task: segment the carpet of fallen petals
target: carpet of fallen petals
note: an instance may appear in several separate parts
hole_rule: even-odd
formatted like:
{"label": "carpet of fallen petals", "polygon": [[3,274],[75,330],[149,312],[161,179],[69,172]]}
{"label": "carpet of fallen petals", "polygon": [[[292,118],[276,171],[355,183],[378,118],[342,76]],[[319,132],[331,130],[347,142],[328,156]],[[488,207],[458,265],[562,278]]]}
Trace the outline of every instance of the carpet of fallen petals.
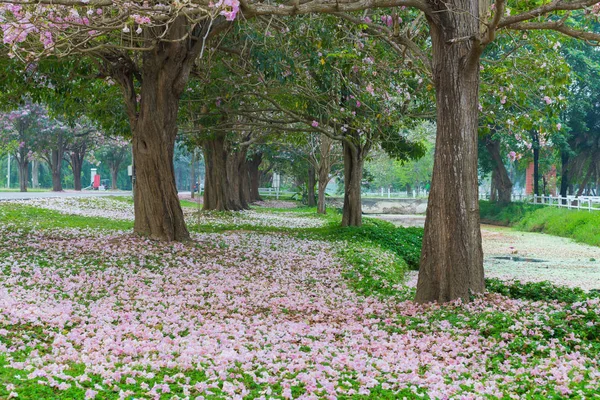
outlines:
{"label": "carpet of fallen petals", "polygon": [[272,208],[289,209],[297,208],[298,206],[298,202],[279,200],[262,200],[264,201],[260,201],[253,203],[253,204],[260,207]]}
{"label": "carpet of fallen petals", "polygon": [[64,214],[76,215],[92,217],[101,217],[119,220],[126,220],[133,221],[134,217],[134,212],[133,203],[124,201],[110,197],[79,198],[75,197],[57,197],[55,198],[41,198],[26,200],[11,200],[6,203],[42,208],[60,212]]}
{"label": "carpet of fallen petals", "polygon": [[33,232],[0,224],[0,353],[7,367],[21,372],[17,383],[0,384],[0,398],[19,396],[19,381],[52,387],[56,396],[79,389],[86,399],[202,399],[206,398],[331,399],[352,397],[389,398],[591,398],[600,391],[599,355],[590,342],[572,333],[559,334],[562,328],[550,322],[559,314],[560,320],[582,325],[590,332],[597,332],[600,308],[598,299],[569,306],[565,304],[516,300],[489,294],[468,304],[422,305],[398,298],[361,297],[349,289],[342,273],[347,266],[337,257],[333,243],[299,239],[283,234],[232,232],[221,234],[193,234],[193,240],[184,244],[164,244],[141,239],[122,232],[67,229]]}
{"label": "carpet of fallen petals", "polygon": [[283,212],[269,213],[250,210],[245,211],[220,213],[202,213],[196,218],[198,223],[204,225],[209,225],[217,227],[222,226],[240,226],[290,228],[290,229],[307,228],[317,228],[323,226],[327,221],[317,218],[311,215],[304,215],[292,212]]}
{"label": "carpet of fallen petals", "polygon": [[[198,213],[198,209],[191,207],[184,207],[183,210],[187,224],[196,224],[209,225],[217,227],[230,226],[250,226],[298,228],[314,228],[324,226],[324,220],[296,213],[288,212],[267,213],[250,210],[238,212],[230,212]],[[28,200],[12,201],[8,203],[30,206],[57,211],[64,214],[94,217],[102,217],[117,220],[134,221],[134,208],[132,202],[109,197],[81,198],[65,197],[63,198],[44,198]],[[295,203],[287,201],[267,201],[257,204],[261,207],[274,207],[291,208],[296,207]]]}

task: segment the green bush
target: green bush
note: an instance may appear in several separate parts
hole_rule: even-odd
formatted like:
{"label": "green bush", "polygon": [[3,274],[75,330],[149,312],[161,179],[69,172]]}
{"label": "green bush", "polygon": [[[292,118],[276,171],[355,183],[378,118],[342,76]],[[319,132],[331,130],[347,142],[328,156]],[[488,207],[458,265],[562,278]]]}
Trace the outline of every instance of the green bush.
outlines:
{"label": "green bush", "polygon": [[422,241],[423,237],[423,229],[414,227],[409,228],[397,227],[389,222],[370,218],[366,218],[362,227],[339,227],[339,222],[334,222],[326,229],[322,233],[326,239],[343,240],[353,242],[363,242],[368,241],[386,250],[390,250],[404,260],[410,269],[417,270],[419,265]]}
{"label": "green bush", "polygon": [[563,286],[557,286],[548,281],[538,282],[522,283],[518,281],[511,283],[506,283],[496,278],[486,279],[486,289],[490,292],[498,293],[511,298],[538,301],[556,301],[566,303],[572,303],[584,301],[593,298],[600,298],[600,292],[596,291],[586,292],[579,288],[571,288]]}
{"label": "green bush", "polygon": [[501,205],[487,201],[480,201],[479,205],[480,207],[480,217],[482,222],[496,224],[504,225],[508,226],[518,222],[526,215],[539,209],[545,208],[543,206],[530,204],[522,202],[516,202],[505,205]]}

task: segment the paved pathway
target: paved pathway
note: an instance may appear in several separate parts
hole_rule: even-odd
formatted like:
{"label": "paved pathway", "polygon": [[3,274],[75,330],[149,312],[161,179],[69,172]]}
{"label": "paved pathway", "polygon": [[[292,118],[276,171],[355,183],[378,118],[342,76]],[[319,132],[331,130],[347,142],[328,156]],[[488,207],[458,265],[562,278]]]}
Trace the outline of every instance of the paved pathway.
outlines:
{"label": "paved pathway", "polygon": [[4,192],[0,191],[0,201],[7,200],[24,200],[44,198],[69,197],[87,197],[110,196],[130,196],[132,192],[126,191],[80,191],[46,192]]}
{"label": "paved pathway", "polygon": [[[503,279],[517,279],[523,281],[541,281],[548,280],[556,284],[574,287],[580,287],[586,290],[595,289],[600,290],[600,247],[591,246],[574,242],[573,240],[540,233],[520,232],[510,228],[487,225],[482,225],[482,233],[484,257],[484,263],[487,277],[497,277]],[[405,226],[424,226],[424,215],[382,215],[378,218],[387,220],[395,224]]]}

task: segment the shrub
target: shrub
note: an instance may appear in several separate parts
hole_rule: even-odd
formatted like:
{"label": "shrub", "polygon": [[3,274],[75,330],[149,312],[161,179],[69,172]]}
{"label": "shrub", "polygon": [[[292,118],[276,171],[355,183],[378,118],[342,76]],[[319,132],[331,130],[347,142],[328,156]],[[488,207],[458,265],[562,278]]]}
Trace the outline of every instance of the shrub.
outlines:
{"label": "shrub", "polygon": [[341,228],[336,221],[326,230],[325,235],[328,239],[332,239],[343,240],[353,242],[362,242],[367,241],[377,245],[383,249],[391,251],[404,260],[410,269],[417,270],[419,265],[422,241],[423,237],[423,229],[413,227],[409,228],[397,227],[390,222],[368,218],[364,220],[364,226]]}
{"label": "shrub", "polygon": [[522,283],[518,281],[511,283],[506,283],[496,278],[486,279],[486,287],[488,291],[501,294],[511,298],[538,301],[556,301],[566,303],[572,303],[585,301],[592,298],[600,298],[600,292],[596,291],[586,292],[579,288],[573,288],[562,286],[557,286],[548,281],[538,282]]}

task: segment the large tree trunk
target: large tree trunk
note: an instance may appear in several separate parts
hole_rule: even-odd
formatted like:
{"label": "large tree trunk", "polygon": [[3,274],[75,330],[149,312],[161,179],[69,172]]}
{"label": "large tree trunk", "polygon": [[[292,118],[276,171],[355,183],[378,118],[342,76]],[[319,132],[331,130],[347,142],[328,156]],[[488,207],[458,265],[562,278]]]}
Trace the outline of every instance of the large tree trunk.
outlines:
{"label": "large tree trunk", "polygon": [[492,163],[494,168],[493,173],[493,179],[497,193],[497,198],[492,201],[497,201],[501,204],[507,204],[511,202],[512,189],[513,185],[505,166],[500,151],[500,142],[489,137],[485,138],[485,145],[492,159]]}
{"label": "large tree trunk", "polygon": [[342,227],[353,226],[362,226],[362,221],[361,183],[362,181],[364,158],[363,149],[358,145],[348,143],[344,140],[343,145],[344,167],[344,198],[342,222]]}
{"label": "large tree trunk", "polygon": [[[177,113],[179,97],[172,93],[168,71],[158,70],[155,75],[144,78],[142,93],[147,93],[142,98],[140,113],[133,136],[133,156],[135,160],[135,193],[134,197],[135,215],[134,232],[157,240],[178,241],[187,240],[189,236],[185,223],[176,188],[173,162],[174,146],[177,130]],[[117,179],[113,170],[113,183]]]}
{"label": "large tree trunk", "polygon": [[260,177],[260,172],[259,168],[262,161],[262,153],[257,153],[247,160],[247,168],[249,177],[250,193],[250,203],[262,200],[259,193]]}
{"label": "large tree trunk", "polygon": [[228,201],[227,160],[227,153],[225,147],[225,137],[222,135],[217,135],[216,137],[205,141],[203,148],[205,163],[205,181],[203,201],[203,210],[222,211],[228,211],[232,210]]}
{"label": "large tree trunk", "polygon": [[310,163],[308,169],[307,192],[307,206],[312,207],[316,206],[315,197],[316,174],[314,166]]}
{"label": "large tree trunk", "polygon": [[[143,72],[139,113],[129,111],[130,117],[134,114],[133,135],[133,157],[135,161],[135,189],[134,194],[135,215],[134,232],[157,240],[174,241],[181,241],[189,239],[189,234],[185,224],[183,213],[178,196],[173,163],[174,147],[177,134],[177,118],[180,95],[188,79],[187,62],[188,52],[184,43],[161,43],[155,50],[143,53]],[[126,96],[134,90],[124,87]],[[179,37],[182,33],[177,34],[178,28],[174,27],[175,34]],[[185,24],[178,27],[185,30]]]}
{"label": "large tree trunk", "polygon": [[204,46],[204,40],[217,25],[225,23],[224,19],[204,21],[190,29],[187,17],[183,14],[166,24],[168,31],[164,31],[164,40],[156,44],[151,40],[161,28],[144,30],[148,32],[147,43],[153,50],[144,52],[142,58],[139,101],[134,76],[138,76],[137,69],[125,58],[114,59],[110,65],[110,73],[121,86],[133,134],[132,147],[135,163],[134,180],[134,193],[135,215],[134,232],[155,239],[169,241],[183,241],[189,238],[176,187],[173,162],[174,146],[177,134],[177,117],[180,97],[187,85],[192,67]]}
{"label": "large tree trunk", "polygon": [[456,0],[451,3],[453,10],[447,10],[448,2],[428,1],[435,12],[430,23],[433,53],[433,74],[436,91],[437,119],[437,134],[433,173],[427,211],[416,297],[417,302],[445,302],[457,299],[469,301],[471,294],[482,293],[485,289],[478,197],[478,167],[477,163],[479,64],[480,48],[473,48],[479,45],[470,39],[463,39],[453,43],[457,38],[473,38],[479,31],[478,2],[471,0]]}

